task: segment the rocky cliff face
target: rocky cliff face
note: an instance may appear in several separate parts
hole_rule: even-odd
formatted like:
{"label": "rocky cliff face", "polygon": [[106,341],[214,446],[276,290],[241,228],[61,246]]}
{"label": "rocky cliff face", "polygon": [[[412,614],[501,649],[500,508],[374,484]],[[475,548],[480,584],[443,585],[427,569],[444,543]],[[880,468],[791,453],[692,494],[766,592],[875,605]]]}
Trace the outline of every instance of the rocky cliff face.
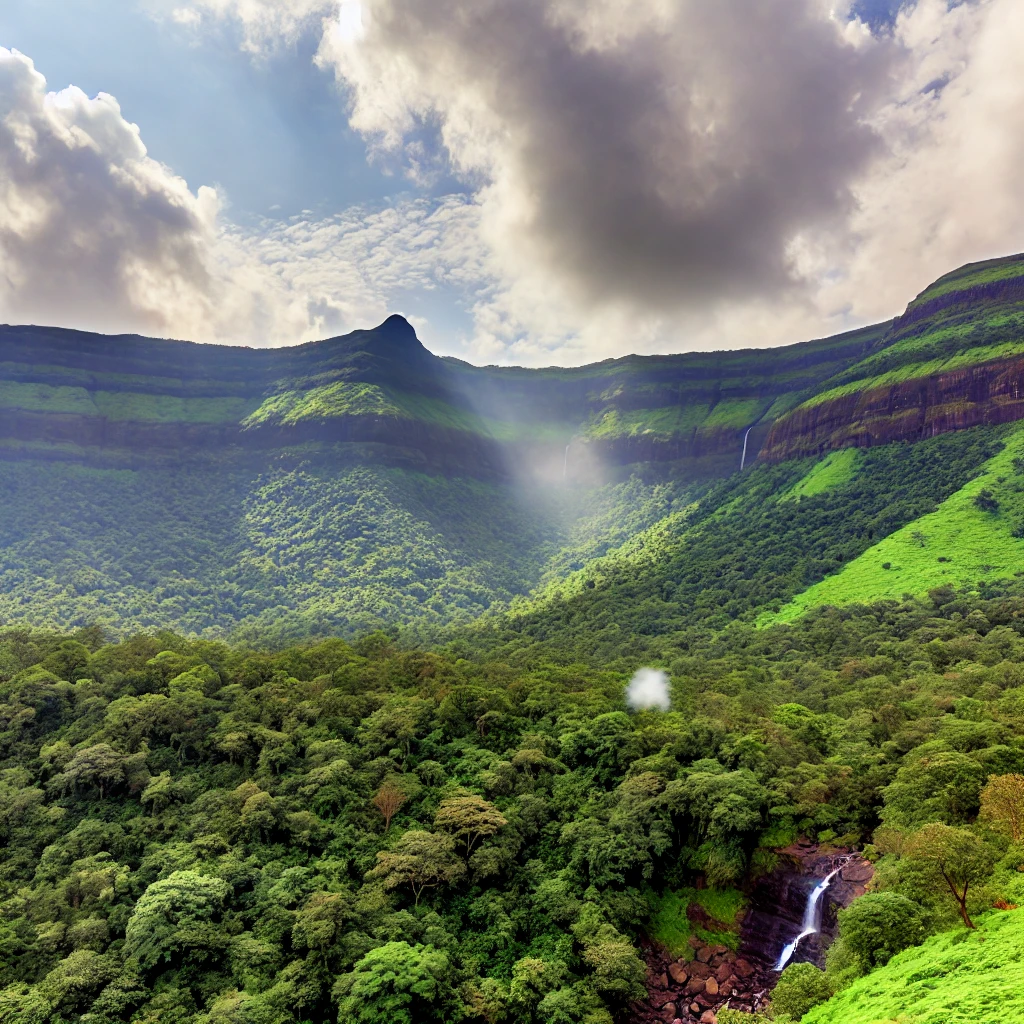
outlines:
{"label": "rocky cliff face", "polygon": [[865,447],[897,441],[910,441],[983,424],[999,424],[1024,418],[1024,356],[957,369],[882,387],[873,387],[798,409],[772,426],[759,455],[772,462],[798,456],[816,455],[843,447]]}
{"label": "rocky cliff face", "polygon": [[818,393],[773,424],[760,451],[760,457],[773,462],[796,456],[818,455],[838,448],[910,441],[983,424],[999,424],[1024,418],[1024,257],[1016,256],[967,266],[944,277],[920,295],[895,322],[869,357],[824,383]]}

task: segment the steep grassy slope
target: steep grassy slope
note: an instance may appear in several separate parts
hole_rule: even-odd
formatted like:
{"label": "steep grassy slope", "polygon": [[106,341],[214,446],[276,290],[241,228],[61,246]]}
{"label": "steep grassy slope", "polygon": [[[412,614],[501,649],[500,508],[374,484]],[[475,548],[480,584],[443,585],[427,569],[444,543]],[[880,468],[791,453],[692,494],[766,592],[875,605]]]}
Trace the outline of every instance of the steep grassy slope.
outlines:
{"label": "steep grassy slope", "polygon": [[802,1017],[802,1024],[999,1024],[1018,1024],[1024,1016],[1024,912],[994,912],[979,921],[976,933],[959,930],[934,936],[919,947],[911,948]]}
{"label": "steep grassy slope", "polygon": [[[901,597],[904,593],[921,594],[938,585],[965,586],[979,581],[1010,578],[1024,574],[1024,435],[1022,428],[1009,435],[1005,449],[986,464],[978,475],[930,513],[903,526],[832,575],[802,593],[776,615],[766,616],[762,623],[790,621],[810,608],[827,604],[841,605]],[[840,456],[834,454],[815,467],[799,486],[809,487],[828,472],[828,465]]]}

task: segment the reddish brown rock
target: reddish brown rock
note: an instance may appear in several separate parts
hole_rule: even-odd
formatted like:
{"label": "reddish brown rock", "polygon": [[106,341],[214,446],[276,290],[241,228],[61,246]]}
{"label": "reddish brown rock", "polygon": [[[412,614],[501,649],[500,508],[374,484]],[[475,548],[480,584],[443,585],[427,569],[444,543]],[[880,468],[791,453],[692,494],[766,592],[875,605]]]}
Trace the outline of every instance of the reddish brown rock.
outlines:
{"label": "reddish brown rock", "polygon": [[703,963],[707,963],[713,954],[711,948],[703,946],[696,951],[696,959]]}
{"label": "reddish brown rock", "polygon": [[719,982],[723,982],[733,975],[733,965],[727,963],[723,963],[716,969],[715,976]]}
{"label": "reddish brown rock", "polygon": [[692,978],[706,979],[711,976],[712,972],[710,967],[705,963],[698,961],[693,961],[689,967],[689,973]]}
{"label": "reddish brown rock", "polygon": [[719,995],[719,985],[717,981],[713,976],[705,981],[705,991],[708,995],[713,997]]}
{"label": "reddish brown rock", "polygon": [[735,961],[733,968],[736,975],[742,979],[746,979],[752,976],[755,972],[754,967],[744,959],[740,958]]}
{"label": "reddish brown rock", "polygon": [[701,1024],[717,1024],[717,1016],[713,1011],[709,1010],[702,1014],[700,1020]]}
{"label": "reddish brown rock", "polygon": [[687,971],[678,963],[674,963],[669,966],[669,973],[676,984],[681,985],[685,984],[689,976]]}

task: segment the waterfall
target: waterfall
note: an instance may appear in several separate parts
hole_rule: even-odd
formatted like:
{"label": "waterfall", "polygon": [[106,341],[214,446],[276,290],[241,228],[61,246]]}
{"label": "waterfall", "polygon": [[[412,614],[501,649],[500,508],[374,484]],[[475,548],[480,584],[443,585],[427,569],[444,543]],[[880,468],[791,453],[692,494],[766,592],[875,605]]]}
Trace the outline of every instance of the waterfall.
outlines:
{"label": "waterfall", "polygon": [[563,471],[563,483],[566,482],[567,478],[568,454],[571,447],[572,442],[570,442],[565,449]]}
{"label": "waterfall", "polygon": [[809,895],[806,903],[801,932],[795,939],[784,947],[775,966],[775,971],[782,971],[795,953],[801,941],[805,938],[820,931],[821,925],[821,898],[830,885],[833,879],[842,869],[843,865],[839,866],[823,879],[819,883]]}
{"label": "waterfall", "polygon": [[753,428],[753,425],[746,430],[744,436],[740,470],[742,472],[745,466],[745,463],[747,451],[747,445],[749,434]]}

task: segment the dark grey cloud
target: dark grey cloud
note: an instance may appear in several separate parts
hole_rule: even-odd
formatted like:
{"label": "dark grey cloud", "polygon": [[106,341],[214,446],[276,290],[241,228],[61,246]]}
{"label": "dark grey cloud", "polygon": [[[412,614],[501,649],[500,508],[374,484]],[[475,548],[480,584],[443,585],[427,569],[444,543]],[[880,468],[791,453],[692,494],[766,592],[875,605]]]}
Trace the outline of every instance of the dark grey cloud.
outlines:
{"label": "dark grey cloud", "polygon": [[796,284],[793,244],[800,236],[840,222],[852,207],[851,187],[881,147],[868,119],[888,92],[896,47],[831,12],[821,0],[636,0],[632,3],[530,0],[365,0],[362,33],[326,40],[322,52],[351,89],[354,126],[386,147],[400,146],[415,126],[434,122],[455,169],[479,185],[491,242],[509,266],[541,268],[583,301],[621,300],[661,308],[776,292]]}

